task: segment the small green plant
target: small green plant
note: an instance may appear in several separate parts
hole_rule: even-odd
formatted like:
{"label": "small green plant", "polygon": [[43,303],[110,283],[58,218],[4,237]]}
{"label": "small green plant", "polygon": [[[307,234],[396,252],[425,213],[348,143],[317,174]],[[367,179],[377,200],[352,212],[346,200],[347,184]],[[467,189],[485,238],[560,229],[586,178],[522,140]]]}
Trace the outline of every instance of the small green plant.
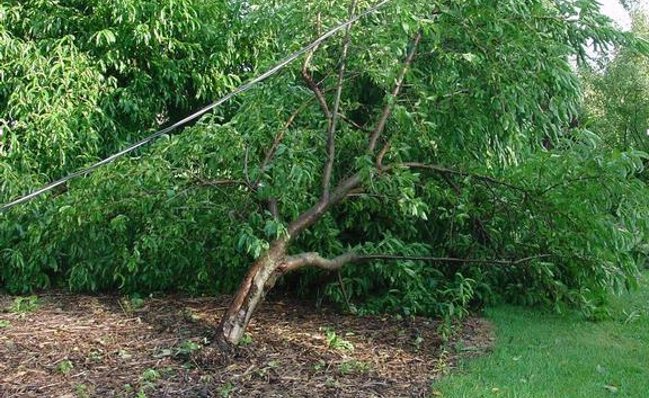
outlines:
{"label": "small green plant", "polygon": [[177,356],[187,356],[198,350],[199,350],[203,347],[201,345],[197,343],[190,340],[186,340],[177,348],[176,353]]}
{"label": "small green plant", "polygon": [[371,367],[369,363],[353,359],[351,360],[342,362],[338,365],[338,369],[341,374],[344,375],[355,373],[363,374],[368,372]]}
{"label": "small green plant", "polygon": [[229,398],[234,390],[234,385],[229,382],[225,384],[218,388],[219,397],[224,398]]}
{"label": "small green plant", "polygon": [[159,379],[161,377],[160,373],[156,370],[151,368],[147,368],[143,373],[141,377],[143,381],[152,383]]}
{"label": "small green plant", "polygon": [[142,298],[136,295],[135,295],[129,300],[131,307],[135,310],[141,309],[144,305],[145,304],[145,300]]}
{"label": "small green plant", "polygon": [[636,310],[632,310],[629,312],[623,309],[622,313],[624,318],[623,322],[624,326],[629,324],[634,323],[640,319],[642,315],[640,311]]}
{"label": "small green plant", "polygon": [[191,308],[184,308],[181,312],[184,319],[189,322],[197,322],[201,319],[199,315],[194,312]]}
{"label": "small green plant", "polygon": [[313,365],[313,367],[314,371],[318,372],[326,368],[327,367],[327,363],[323,360],[322,359]]}
{"label": "small green plant", "polygon": [[325,337],[327,341],[328,347],[332,349],[344,351],[354,351],[354,345],[349,341],[344,339],[338,335],[335,331],[330,329],[325,329]]}
{"label": "small green plant", "polygon": [[424,339],[419,333],[413,341],[413,344],[415,348],[417,351],[421,349],[421,346],[424,341]]}
{"label": "small green plant", "polygon": [[142,308],[145,304],[145,300],[135,293],[132,297],[124,297],[119,300],[119,303],[125,313],[129,314]]}
{"label": "small green plant", "polygon": [[89,359],[94,362],[98,362],[102,361],[103,357],[101,351],[93,350],[88,355],[88,359]]}
{"label": "small green plant", "polygon": [[245,333],[239,343],[239,346],[247,346],[251,344],[252,344],[253,340],[252,335],[249,333]]}
{"label": "small green plant", "polygon": [[259,368],[255,371],[256,375],[262,378],[266,377],[267,374],[269,370],[278,368],[282,365],[281,364],[278,360],[271,360],[265,364],[265,366]]}
{"label": "small green plant", "polygon": [[77,398],[89,398],[90,396],[88,391],[88,387],[84,384],[77,384],[75,387],[75,391]]}
{"label": "small green plant", "polygon": [[9,321],[5,320],[0,320],[0,329],[2,329],[7,328],[11,326],[11,323]]}
{"label": "small green plant", "polygon": [[204,375],[200,376],[199,381],[202,384],[210,384],[213,382],[214,378],[214,376],[209,374]]}
{"label": "small green plant", "polygon": [[37,309],[39,304],[39,300],[37,296],[33,296],[21,297],[16,297],[13,302],[9,309],[10,312],[18,314],[23,314],[27,313],[32,312]]}
{"label": "small green plant", "polygon": [[74,367],[73,363],[69,359],[65,359],[58,364],[56,370],[60,373],[66,375],[70,373]]}
{"label": "small green plant", "polygon": [[118,352],[118,356],[120,359],[127,360],[132,358],[133,356],[131,353],[126,350],[122,349],[121,348]]}

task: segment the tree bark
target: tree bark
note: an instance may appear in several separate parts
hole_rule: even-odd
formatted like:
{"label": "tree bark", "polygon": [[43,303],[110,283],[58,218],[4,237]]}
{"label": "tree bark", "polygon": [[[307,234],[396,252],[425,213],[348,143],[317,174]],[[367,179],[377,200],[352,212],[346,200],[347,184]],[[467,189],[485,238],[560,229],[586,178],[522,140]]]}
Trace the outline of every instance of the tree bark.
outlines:
{"label": "tree bark", "polygon": [[280,273],[278,270],[285,260],[288,239],[276,241],[267,252],[252,265],[239,287],[219,327],[220,336],[216,338],[222,338],[227,344],[236,345],[243,336],[252,316],[268,291],[273,288]]}
{"label": "tree bark", "polygon": [[294,257],[287,258],[286,252],[291,240],[322,217],[330,207],[341,201],[346,197],[348,192],[360,185],[360,175],[354,175],[339,184],[337,188],[326,201],[321,201],[305,212],[288,226],[289,236],[273,242],[269,250],[252,265],[239,287],[229,307],[220,324],[216,338],[227,345],[237,345],[243,336],[252,316],[268,291],[273,288],[278,278],[285,273],[293,270]]}

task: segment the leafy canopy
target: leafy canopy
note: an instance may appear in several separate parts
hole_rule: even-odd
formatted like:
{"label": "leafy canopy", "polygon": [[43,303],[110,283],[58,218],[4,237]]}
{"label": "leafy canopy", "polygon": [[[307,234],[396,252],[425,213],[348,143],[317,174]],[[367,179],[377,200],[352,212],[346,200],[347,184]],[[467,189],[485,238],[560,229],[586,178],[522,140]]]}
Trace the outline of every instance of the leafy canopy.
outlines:
{"label": "leafy canopy", "polygon": [[[292,251],[316,251],[328,258],[350,251],[371,254],[512,260],[510,264],[457,262],[376,262],[343,268],[340,278],[312,269],[284,279],[284,286],[361,311],[398,311],[409,314],[463,315],[471,303],[499,299],[529,304],[576,304],[589,311],[601,304],[610,288],[633,282],[640,257],[638,247],[647,237],[646,186],[636,176],[643,171],[645,155],[627,146],[611,152],[596,134],[578,123],[583,102],[581,83],[570,62],[584,58],[589,43],[601,48],[630,41],[598,13],[596,2],[587,0],[429,1],[393,0],[381,11],[353,25],[342,96],[333,184],[358,171],[363,186],[297,239]],[[250,262],[264,253],[272,241],[286,233],[286,224],[318,200],[327,144],[327,120],[303,76],[303,69],[318,83],[328,103],[333,99],[341,53],[340,36],[321,44],[308,63],[297,63],[179,135],[161,140],[139,157],[125,159],[71,184],[66,192],[57,192],[0,216],[0,283],[15,292],[63,284],[75,290],[123,289],[127,291],[181,290],[195,293],[232,291]],[[1,198],[7,199],[105,155],[218,96],[348,17],[346,1],[201,1],[197,0],[88,2],[7,1],[0,8],[0,118],[5,127],[0,143]],[[388,103],[393,111],[379,148],[390,142],[383,163],[392,166],[389,173],[379,173],[367,149],[368,136]],[[389,94],[417,31],[423,34],[404,89],[397,98]],[[438,169],[403,167],[407,163],[437,165]],[[357,10],[367,9],[373,2],[357,1]],[[268,209],[267,202],[277,202],[277,215]]]}

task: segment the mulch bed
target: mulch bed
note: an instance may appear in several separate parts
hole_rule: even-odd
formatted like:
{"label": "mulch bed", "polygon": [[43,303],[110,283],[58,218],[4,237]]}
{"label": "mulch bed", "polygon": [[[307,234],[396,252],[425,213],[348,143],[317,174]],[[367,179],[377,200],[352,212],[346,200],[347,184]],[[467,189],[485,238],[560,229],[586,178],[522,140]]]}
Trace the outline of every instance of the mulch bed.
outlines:
{"label": "mulch bed", "polygon": [[273,301],[265,303],[251,324],[245,343],[233,353],[225,354],[211,343],[214,330],[228,303],[228,298],[186,298],[170,297],[133,302],[114,296],[84,296],[61,293],[50,293],[39,297],[37,309],[22,314],[9,310],[15,298],[0,295],[0,397],[58,397],[62,398],[116,397],[425,397],[431,393],[431,382],[453,367],[458,355],[457,346],[467,353],[479,353],[489,349],[492,339],[490,326],[480,318],[468,318],[454,342],[443,346],[437,333],[435,321],[423,318],[399,319],[392,317],[354,317],[291,302]]}

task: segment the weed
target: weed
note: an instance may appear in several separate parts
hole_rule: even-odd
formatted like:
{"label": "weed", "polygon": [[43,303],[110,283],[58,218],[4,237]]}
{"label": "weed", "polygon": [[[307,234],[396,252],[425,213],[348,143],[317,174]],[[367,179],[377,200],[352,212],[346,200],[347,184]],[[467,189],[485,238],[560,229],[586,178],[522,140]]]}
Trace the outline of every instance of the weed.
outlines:
{"label": "weed", "polygon": [[225,384],[218,388],[219,397],[224,398],[229,398],[234,390],[234,385],[229,382]]}
{"label": "weed", "polygon": [[347,351],[354,351],[354,346],[351,342],[344,339],[337,335],[336,332],[330,329],[325,329],[325,335],[328,345],[328,347],[336,350]]}
{"label": "weed", "polygon": [[144,307],[145,301],[137,294],[130,297],[131,298],[125,297],[119,300],[119,303],[125,313],[129,314],[140,309]]}
{"label": "weed", "polygon": [[201,349],[202,347],[201,345],[197,343],[190,340],[187,340],[180,344],[180,345],[176,350],[176,355],[179,356],[188,356],[194,352]]}
{"label": "weed", "polygon": [[132,358],[132,354],[126,350],[122,349],[121,348],[118,352],[118,356],[120,359],[127,360]]}
{"label": "weed", "polygon": [[181,312],[182,315],[184,319],[188,322],[196,322],[200,321],[201,317],[197,314],[190,308],[184,308]]}
{"label": "weed", "polygon": [[424,342],[424,338],[420,335],[418,334],[416,338],[414,339],[413,344],[415,348],[416,351],[419,351],[421,348],[422,343]]}
{"label": "weed", "polygon": [[37,309],[39,304],[39,300],[37,296],[29,296],[27,297],[16,297],[13,302],[9,309],[10,312],[18,314],[23,314],[27,313],[32,312]]}
{"label": "weed", "polygon": [[258,369],[254,372],[260,377],[266,377],[267,374],[269,370],[279,368],[281,364],[278,360],[272,360],[265,364],[265,366]]}
{"label": "weed", "polygon": [[341,362],[338,366],[339,372],[343,375],[347,375],[352,373],[356,373],[363,374],[368,372],[371,367],[369,363],[353,359],[352,360]]}
{"label": "weed", "polygon": [[210,384],[213,382],[214,378],[214,376],[207,374],[205,375],[200,376],[199,381],[200,383],[205,384]]}
{"label": "weed", "polygon": [[325,361],[321,359],[315,364],[313,366],[314,371],[318,372],[319,371],[325,369],[327,365]]}
{"label": "weed", "polygon": [[146,301],[138,296],[133,296],[129,301],[130,305],[133,310],[137,310],[142,308],[143,307],[144,307],[145,302]]}
{"label": "weed", "polygon": [[624,318],[623,324],[626,325],[633,323],[637,321],[641,318],[641,313],[637,310],[633,310],[629,312],[625,310],[623,310],[623,314]]}
{"label": "weed", "polygon": [[70,373],[74,367],[73,363],[68,359],[65,359],[58,364],[56,370],[60,373],[66,375]]}
{"label": "weed", "polygon": [[88,355],[88,359],[89,359],[94,362],[98,362],[102,361],[103,357],[101,351],[92,350]]}
{"label": "weed", "polygon": [[0,329],[8,328],[12,325],[11,324],[9,321],[5,320],[0,320]]}
{"label": "weed", "polygon": [[241,339],[239,343],[240,346],[246,346],[250,345],[253,341],[252,336],[250,333],[245,333]]}
{"label": "weed", "polygon": [[88,387],[84,384],[77,384],[75,387],[75,391],[77,398],[89,398],[90,396],[88,391]]}
{"label": "weed", "polygon": [[151,368],[147,368],[143,373],[141,377],[142,380],[146,382],[154,382],[160,378],[161,377],[160,373],[156,370]]}
{"label": "weed", "polygon": [[174,368],[170,367],[165,367],[160,370],[160,372],[161,376],[166,378],[171,377],[176,373],[176,370]]}

